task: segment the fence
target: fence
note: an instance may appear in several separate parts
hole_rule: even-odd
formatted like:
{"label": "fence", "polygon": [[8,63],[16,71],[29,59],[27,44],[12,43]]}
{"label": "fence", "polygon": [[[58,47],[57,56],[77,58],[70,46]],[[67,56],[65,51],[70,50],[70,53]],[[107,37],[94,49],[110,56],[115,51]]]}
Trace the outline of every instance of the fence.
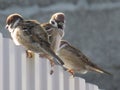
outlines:
{"label": "fence", "polygon": [[69,74],[70,73],[65,72],[61,67],[57,66],[55,68],[54,74],[52,75],[49,74],[50,68],[50,66],[48,60],[41,59],[38,55],[37,56],[36,54],[34,59],[27,59],[25,54],[24,50],[20,47],[15,46],[11,39],[3,38],[1,32],[0,34],[0,90],[100,90],[98,87],[98,86],[88,83],[86,83],[84,79],[75,77],[76,78],[71,78]]}

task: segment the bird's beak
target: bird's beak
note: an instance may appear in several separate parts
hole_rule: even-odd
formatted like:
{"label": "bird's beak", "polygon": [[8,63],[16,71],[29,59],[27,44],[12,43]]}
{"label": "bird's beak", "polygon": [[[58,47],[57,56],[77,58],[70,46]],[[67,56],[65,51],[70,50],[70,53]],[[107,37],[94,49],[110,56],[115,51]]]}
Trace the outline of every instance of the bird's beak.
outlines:
{"label": "bird's beak", "polygon": [[59,30],[60,29],[62,29],[64,28],[60,25],[58,25]]}
{"label": "bird's beak", "polygon": [[63,30],[64,23],[63,22],[59,22],[58,24],[58,28]]}

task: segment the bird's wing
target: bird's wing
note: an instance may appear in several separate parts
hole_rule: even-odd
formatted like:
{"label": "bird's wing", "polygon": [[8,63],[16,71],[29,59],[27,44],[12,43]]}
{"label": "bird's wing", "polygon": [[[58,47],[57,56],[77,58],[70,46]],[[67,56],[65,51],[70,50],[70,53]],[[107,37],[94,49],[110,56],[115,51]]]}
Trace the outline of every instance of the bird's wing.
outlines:
{"label": "bird's wing", "polygon": [[83,62],[90,67],[92,68],[90,69],[101,73],[106,73],[110,75],[112,74],[108,72],[99,67],[88,59],[82,52],[69,44],[69,48],[70,46],[69,50],[75,54],[75,55],[81,59],[78,59],[83,61],[81,62]]}
{"label": "bird's wing", "polygon": [[51,48],[51,47],[50,43],[49,43],[38,35],[33,35],[33,37],[38,43],[39,41],[39,45],[43,48],[40,48],[46,53],[50,55],[52,55],[50,56],[57,58],[54,60],[58,60],[57,61],[60,65],[64,65],[64,63],[54,52]]}
{"label": "bird's wing", "polygon": [[53,27],[50,23],[42,23],[41,26],[47,31],[51,31]]}

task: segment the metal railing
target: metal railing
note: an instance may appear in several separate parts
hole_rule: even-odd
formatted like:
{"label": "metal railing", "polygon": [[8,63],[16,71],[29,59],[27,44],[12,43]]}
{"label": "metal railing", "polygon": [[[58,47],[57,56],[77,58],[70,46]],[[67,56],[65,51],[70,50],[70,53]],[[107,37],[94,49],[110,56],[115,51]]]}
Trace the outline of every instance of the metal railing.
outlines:
{"label": "metal railing", "polygon": [[98,86],[94,85],[95,84],[86,83],[84,79],[76,77],[75,78],[71,78],[69,73],[64,71],[61,67],[57,66],[56,65],[54,70],[55,70],[53,75],[49,75],[51,74],[49,73],[51,68],[50,69],[49,61],[45,59],[39,58],[38,54],[37,56],[36,54],[34,59],[30,59],[26,58],[26,56],[25,52],[22,47],[18,46],[20,47],[15,46],[12,40],[5,38],[3,38],[1,32],[0,34],[0,90],[99,90]]}

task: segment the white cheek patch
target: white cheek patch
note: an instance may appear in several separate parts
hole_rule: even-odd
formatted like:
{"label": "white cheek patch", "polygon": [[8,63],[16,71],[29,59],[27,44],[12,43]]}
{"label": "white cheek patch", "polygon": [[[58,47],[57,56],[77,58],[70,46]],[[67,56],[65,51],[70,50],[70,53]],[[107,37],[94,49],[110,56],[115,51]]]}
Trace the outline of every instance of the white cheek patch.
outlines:
{"label": "white cheek patch", "polygon": [[[50,19],[49,23],[53,26],[58,28],[57,23],[56,24],[55,20]],[[54,23],[55,24],[52,23],[53,21]]]}
{"label": "white cheek patch", "polygon": [[9,32],[13,32],[15,30],[11,28],[11,24],[7,26],[9,27],[8,28]]}
{"label": "white cheek patch", "polygon": [[[21,20],[19,19],[17,20],[16,20],[14,24],[13,23],[13,27],[12,24],[8,25],[5,26],[8,27],[9,32],[14,32],[14,30],[19,22]],[[11,26],[12,26],[12,27],[11,28]]]}

